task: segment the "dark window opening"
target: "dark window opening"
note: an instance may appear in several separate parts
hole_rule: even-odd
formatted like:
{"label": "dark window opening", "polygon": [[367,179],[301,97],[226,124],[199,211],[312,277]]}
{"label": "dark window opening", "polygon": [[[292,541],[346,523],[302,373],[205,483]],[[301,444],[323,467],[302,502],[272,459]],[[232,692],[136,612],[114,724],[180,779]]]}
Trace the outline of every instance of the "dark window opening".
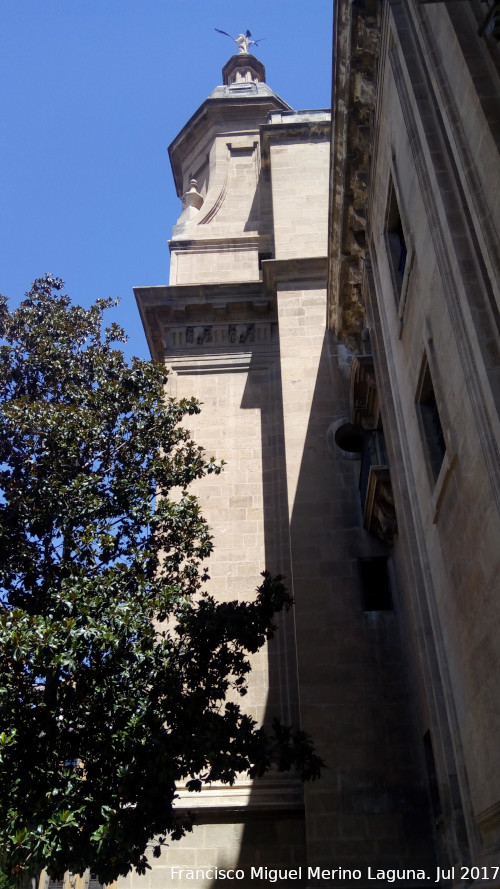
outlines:
{"label": "dark window opening", "polygon": [[439,791],[439,787],[430,731],[426,731],[423,740],[426,765],[429,784],[429,789],[432,809],[435,821],[438,821],[442,815],[442,806]]}
{"label": "dark window opening", "polygon": [[407,260],[408,253],[401,216],[393,183],[391,179],[389,190],[386,223],[386,240],[388,252],[395,288],[396,301],[399,305]]}
{"label": "dark window opening", "polygon": [[387,558],[383,557],[375,557],[371,558],[363,558],[358,560],[361,583],[363,611],[385,611],[393,609],[392,596],[390,586],[387,562]]}
{"label": "dark window opening", "polygon": [[399,240],[399,246],[398,271],[402,278],[404,274],[406,264],[407,254],[407,250],[402,224],[400,220],[397,232],[395,232]]}
{"label": "dark window opening", "polygon": [[446,445],[431,376],[428,365],[426,364],[423,376],[418,404],[429,461],[429,465],[434,483],[437,479],[443,462],[446,449]]}

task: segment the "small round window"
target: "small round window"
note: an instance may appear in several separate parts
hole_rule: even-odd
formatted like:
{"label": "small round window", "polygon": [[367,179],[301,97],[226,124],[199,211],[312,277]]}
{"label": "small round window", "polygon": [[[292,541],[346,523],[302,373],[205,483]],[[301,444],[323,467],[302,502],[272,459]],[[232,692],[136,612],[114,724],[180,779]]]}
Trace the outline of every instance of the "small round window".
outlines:
{"label": "small round window", "polygon": [[337,429],[334,436],[335,442],[342,450],[352,453],[359,453],[362,451],[363,443],[363,431],[351,423],[346,423]]}
{"label": "small round window", "polygon": [[327,433],[328,446],[332,456],[339,455],[340,450],[342,458],[353,460],[360,460],[363,448],[364,430],[350,422],[349,417],[344,417],[333,422],[330,426]]}

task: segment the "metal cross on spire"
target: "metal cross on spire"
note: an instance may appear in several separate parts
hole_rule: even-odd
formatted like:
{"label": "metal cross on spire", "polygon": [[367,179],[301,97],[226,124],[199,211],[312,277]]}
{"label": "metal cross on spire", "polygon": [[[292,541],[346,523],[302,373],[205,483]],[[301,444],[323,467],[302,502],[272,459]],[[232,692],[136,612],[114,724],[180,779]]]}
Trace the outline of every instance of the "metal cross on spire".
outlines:
{"label": "metal cross on spire", "polygon": [[235,39],[229,34],[221,29],[215,28],[217,32],[227,36],[237,44],[239,54],[248,54],[250,45],[254,45],[258,46],[259,43],[266,38],[260,38],[256,40],[251,39],[253,34],[247,29],[244,34],[239,34]]}

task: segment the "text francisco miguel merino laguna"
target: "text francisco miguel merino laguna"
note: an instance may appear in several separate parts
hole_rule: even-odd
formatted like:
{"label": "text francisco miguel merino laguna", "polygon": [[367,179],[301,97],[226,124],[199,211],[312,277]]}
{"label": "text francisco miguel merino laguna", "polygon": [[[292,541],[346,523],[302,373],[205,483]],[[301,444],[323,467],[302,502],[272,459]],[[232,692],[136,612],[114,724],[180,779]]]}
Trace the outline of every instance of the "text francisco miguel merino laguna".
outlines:
{"label": "text francisco miguel merino laguna", "polygon": [[[254,867],[243,869],[211,867],[202,868],[176,867],[169,867],[171,880],[241,880],[248,879],[273,883],[280,881],[307,880],[317,879],[347,882],[361,880],[379,881],[385,883],[393,883],[397,881],[428,881],[435,883],[447,882],[455,878],[453,871],[458,870],[500,872],[500,867],[476,868],[452,868],[444,870],[439,866],[431,873],[421,869],[378,868],[352,869],[339,867],[331,869],[316,867],[299,867],[292,869],[285,869],[265,867]],[[483,879],[494,879],[493,874],[480,873]]]}

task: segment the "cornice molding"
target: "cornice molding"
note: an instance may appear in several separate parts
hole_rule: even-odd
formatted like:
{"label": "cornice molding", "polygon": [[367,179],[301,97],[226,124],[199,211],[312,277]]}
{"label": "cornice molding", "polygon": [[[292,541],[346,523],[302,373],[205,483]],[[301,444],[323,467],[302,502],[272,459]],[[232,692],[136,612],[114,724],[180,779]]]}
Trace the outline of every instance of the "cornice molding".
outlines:
{"label": "cornice molding", "polygon": [[167,327],[176,326],[183,328],[199,325],[226,325],[242,323],[253,323],[276,320],[276,313],[273,296],[260,281],[254,282],[237,282],[225,284],[203,284],[144,287],[135,287],[134,291],[152,357],[156,361],[163,362],[165,358],[165,332]]}
{"label": "cornice molding", "polygon": [[[266,260],[262,262],[263,281],[181,285],[165,285],[133,288],[152,357],[156,361],[163,363],[166,355],[166,330],[173,327],[184,329],[200,326],[215,326],[218,330],[227,327],[227,338],[232,342],[229,326],[243,324],[259,326],[266,322],[277,322],[277,288],[282,284],[305,287],[321,287],[326,285],[327,257],[310,257],[300,259]],[[267,345],[268,340],[263,340],[261,345]]]}
{"label": "cornice molding", "polygon": [[264,260],[262,264],[264,290],[270,294],[276,293],[276,285],[283,283],[304,284],[311,281],[316,286],[325,284],[327,272],[327,257],[306,257],[304,258],[276,259]]}
{"label": "cornice molding", "polygon": [[293,119],[302,116],[296,112],[285,112],[278,117],[280,118],[260,126],[261,160],[263,168],[268,168],[270,164],[270,147],[272,143],[311,141],[329,141],[331,128],[331,116],[329,111],[303,112],[303,119]]}

